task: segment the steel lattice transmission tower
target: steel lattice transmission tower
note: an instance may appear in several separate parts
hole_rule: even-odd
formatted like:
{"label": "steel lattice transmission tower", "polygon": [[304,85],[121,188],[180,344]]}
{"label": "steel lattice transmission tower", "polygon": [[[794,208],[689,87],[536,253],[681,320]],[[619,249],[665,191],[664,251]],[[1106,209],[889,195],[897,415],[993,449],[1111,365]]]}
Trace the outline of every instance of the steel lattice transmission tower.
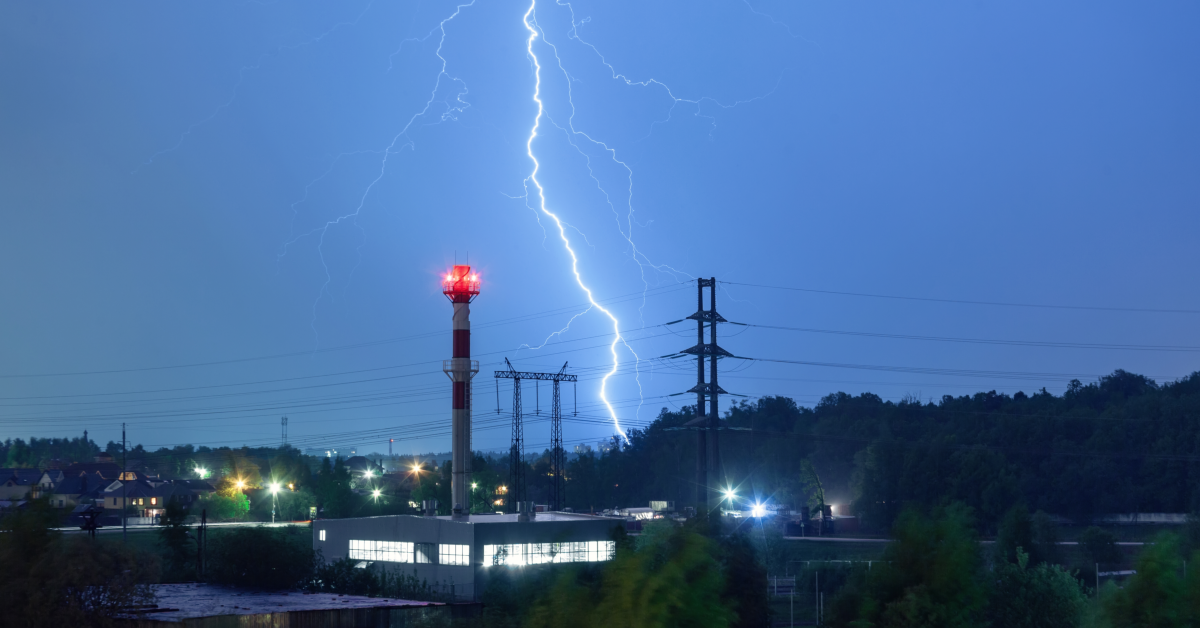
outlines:
{"label": "steel lattice transmission tower", "polygon": [[[684,320],[695,320],[697,324],[697,345],[682,351],[678,355],[695,355],[697,363],[697,384],[686,392],[696,394],[696,405],[695,418],[684,425],[684,429],[695,430],[697,435],[696,494],[695,498],[698,509],[704,506],[711,512],[719,509],[726,484],[721,459],[719,432],[723,429],[719,417],[719,396],[728,393],[718,385],[718,359],[735,356],[717,345],[717,324],[729,322],[716,311],[716,292],[717,282],[715,278],[698,278],[697,283],[697,311],[686,318],[668,324],[678,323]],[[707,287],[709,294],[709,309],[704,308],[704,291]],[[709,369],[709,381],[705,382],[705,364],[707,358]],[[705,343],[704,334],[706,325],[709,330],[709,341]]]}
{"label": "steel lattice transmission tower", "polygon": [[521,401],[521,380],[548,381],[552,382],[551,434],[552,439],[551,452],[552,473],[551,510],[560,511],[565,506],[566,455],[562,443],[561,382],[577,383],[577,376],[565,373],[567,363],[556,373],[520,372],[515,370],[506,357],[507,370],[495,371],[495,380],[504,379],[513,379],[513,411],[512,442],[510,452],[510,465],[509,504],[524,502],[528,498],[522,457],[524,449],[523,420]]}

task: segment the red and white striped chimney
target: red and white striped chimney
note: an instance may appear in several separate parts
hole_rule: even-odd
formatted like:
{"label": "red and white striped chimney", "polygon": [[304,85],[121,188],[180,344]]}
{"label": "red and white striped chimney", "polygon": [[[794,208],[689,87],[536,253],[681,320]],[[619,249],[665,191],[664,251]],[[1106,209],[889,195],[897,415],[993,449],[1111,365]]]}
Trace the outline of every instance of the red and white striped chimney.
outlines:
{"label": "red and white striped chimney", "polygon": [[444,361],[443,369],[452,382],[452,511],[455,518],[469,515],[471,506],[469,486],[471,479],[471,380],[478,371],[478,362],[470,359],[470,334],[469,305],[479,293],[478,274],[472,274],[469,265],[457,265],[446,275],[443,285],[443,292],[453,304],[452,328],[453,340],[452,359]]}

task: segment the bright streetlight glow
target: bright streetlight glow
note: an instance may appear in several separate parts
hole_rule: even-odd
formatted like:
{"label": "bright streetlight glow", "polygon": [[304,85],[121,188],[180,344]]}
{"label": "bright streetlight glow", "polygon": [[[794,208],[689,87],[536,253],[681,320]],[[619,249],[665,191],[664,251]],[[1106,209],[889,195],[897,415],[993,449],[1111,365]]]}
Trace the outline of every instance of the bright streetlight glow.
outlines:
{"label": "bright streetlight glow", "polygon": [[419,464],[414,464],[412,467],[412,471],[415,473],[419,473],[421,470],[421,468]]}
{"label": "bright streetlight glow", "polygon": [[365,471],[364,476],[368,479],[373,477],[373,471],[369,469]]}
{"label": "bright streetlight glow", "polygon": [[277,494],[281,488],[281,485],[278,483],[271,483],[270,486],[270,492],[273,494]]}
{"label": "bright streetlight glow", "polygon": [[207,474],[207,470],[201,467],[196,467],[195,472],[201,479],[205,478]]}
{"label": "bright streetlight glow", "polygon": [[472,490],[477,489],[478,485],[478,484],[473,482],[471,485]]}
{"label": "bright streetlight glow", "polygon": [[760,518],[766,516],[766,510],[764,506],[760,503],[755,503],[751,510],[751,516],[755,518]]}
{"label": "bright streetlight glow", "polygon": [[381,490],[379,489],[375,489],[372,491],[372,495],[375,499],[377,501],[381,494]]}
{"label": "bright streetlight glow", "polygon": [[243,489],[245,486],[245,482],[240,479],[236,481],[236,487],[239,489]]}
{"label": "bright streetlight glow", "polygon": [[736,492],[731,488],[727,488],[724,492],[724,498],[732,502],[737,496]]}

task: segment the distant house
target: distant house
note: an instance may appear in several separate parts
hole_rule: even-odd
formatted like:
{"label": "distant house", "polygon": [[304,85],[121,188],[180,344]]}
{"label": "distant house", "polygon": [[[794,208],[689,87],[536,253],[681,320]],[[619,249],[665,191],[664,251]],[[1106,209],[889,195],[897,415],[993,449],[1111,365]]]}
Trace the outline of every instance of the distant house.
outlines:
{"label": "distant house", "polygon": [[[126,504],[136,509],[139,517],[155,517],[164,513],[166,505],[176,493],[178,487],[171,482],[161,481],[153,482],[144,477],[133,477],[140,475],[133,472],[123,474],[123,480],[114,481],[105,488],[103,494],[103,507],[120,512]],[[190,493],[187,489],[180,489],[181,492]]]}
{"label": "distant house", "polygon": [[98,455],[96,462],[86,463],[76,463],[68,466],[62,470],[64,476],[77,476],[87,473],[99,473],[104,479],[116,480],[121,473],[121,466],[111,461],[111,457],[102,461]]}
{"label": "distant house", "polygon": [[51,506],[59,508],[74,508],[80,505],[89,505],[94,503],[98,500],[102,502],[104,490],[110,482],[96,473],[91,474],[85,474],[75,477],[68,477],[59,482],[50,495]]}
{"label": "distant house", "polygon": [[38,469],[21,469],[0,469],[0,500],[23,500],[35,497],[34,493],[38,487],[38,483],[44,473]]}
{"label": "distant house", "polygon": [[24,500],[0,500],[0,513],[12,510],[19,510],[27,507],[28,502]]}
{"label": "distant house", "polygon": [[215,487],[209,482],[205,480],[182,479],[172,481],[176,488],[174,495],[183,504],[189,505],[199,499],[210,495],[216,492]]}
{"label": "distant house", "polygon": [[58,469],[47,469],[42,474],[37,483],[37,489],[38,496],[52,494],[56,485],[64,479],[64,473]]}

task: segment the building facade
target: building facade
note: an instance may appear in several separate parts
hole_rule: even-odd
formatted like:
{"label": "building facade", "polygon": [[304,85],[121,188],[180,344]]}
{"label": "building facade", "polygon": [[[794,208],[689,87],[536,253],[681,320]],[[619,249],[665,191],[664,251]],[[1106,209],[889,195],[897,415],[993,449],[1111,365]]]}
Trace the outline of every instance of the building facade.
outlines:
{"label": "building facade", "polygon": [[537,565],[610,561],[615,552],[614,531],[624,525],[621,519],[566,513],[538,513],[525,521],[517,514],[470,515],[464,518],[401,515],[348,519],[320,520],[313,522],[313,546],[330,562],[346,558],[357,561],[360,567],[374,566],[416,576],[460,600],[476,601],[486,585],[489,575],[498,569],[516,569]]}

